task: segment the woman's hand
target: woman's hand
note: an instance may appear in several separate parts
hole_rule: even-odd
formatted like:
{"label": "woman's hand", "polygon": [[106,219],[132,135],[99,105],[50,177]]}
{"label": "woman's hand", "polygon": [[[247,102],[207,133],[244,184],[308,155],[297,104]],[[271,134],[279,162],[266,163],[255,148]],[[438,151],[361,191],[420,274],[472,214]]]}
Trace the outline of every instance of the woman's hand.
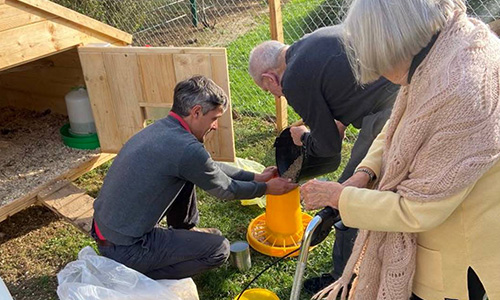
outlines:
{"label": "woman's hand", "polygon": [[255,174],[254,181],[261,182],[266,182],[273,178],[278,176],[278,170],[276,166],[271,166],[264,169],[264,171],[260,174]]}
{"label": "woman's hand", "polygon": [[367,173],[361,172],[357,172],[344,182],[342,184],[344,187],[349,186],[351,186],[359,188],[365,188],[367,187],[369,182],[370,182],[370,177]]}
{"label": "woman's hand", "polygon": [[333,208],[338,209],[338,202],[342,191],[344,187],[340,184],[336,182],[326,181],[319,181],[314,179],[302,185],[300,192],[301,192],[301,197],[304,203],[305,209],[310,210],[319,209],[324,207],[329,206]]}

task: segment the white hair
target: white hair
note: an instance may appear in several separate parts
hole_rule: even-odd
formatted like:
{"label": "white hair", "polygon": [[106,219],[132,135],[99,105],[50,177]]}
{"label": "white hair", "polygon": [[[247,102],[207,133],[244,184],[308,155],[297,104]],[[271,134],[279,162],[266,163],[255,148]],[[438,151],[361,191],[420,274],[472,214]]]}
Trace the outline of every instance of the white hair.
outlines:
{"label": "white hair", "polygon": [[262,74],[271,70],[276,70],[279,66],[278,58],[282,50],[286,45],[280,42],[273,40],[261,43],[257,46],[250,52],[249,63],[249,73],[250,75],[256,83],[261,84]]}
{"label": "white hair", "polygon": [[450,18],[452,18],[456,10],[466,11],[464,0],[353,0],[349,9],[344,24],[344,33],[343,38],[348,58],[357,80],[362,84],[371,82],[377,79],[383,74],[393,69],[399,64],[410,59],[429,43],[433,35],[442,29]]}

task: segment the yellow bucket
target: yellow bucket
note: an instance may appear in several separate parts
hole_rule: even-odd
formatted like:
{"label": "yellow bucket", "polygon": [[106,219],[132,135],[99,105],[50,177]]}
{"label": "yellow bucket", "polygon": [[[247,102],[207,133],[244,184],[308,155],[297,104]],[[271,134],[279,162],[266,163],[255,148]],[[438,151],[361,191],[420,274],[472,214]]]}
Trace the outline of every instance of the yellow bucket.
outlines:
{"label": "yellow bucket", "polygon": [[[299,187],[283,195],[267,195],[266,213],[259,216],[250,222],[247,233],[247,239],[252,248],[264,254],[277,257],[283,256],[300,247],[304,229],[312,218],[312,217],[302,212],[300,205],[300,196]],[[292,256],[297,256],[299,252],[293,254]]]}
{"label": "yellow bucket", "polygon": [[[244,292],[243,293],[239,299],[240,300],[279,300],[279,298],[276,294],[269,290],[265,289],[257,288],[253,288],[255,289],[249,289]],[[234,298],[234,300],[238,299],[239,295]]]}

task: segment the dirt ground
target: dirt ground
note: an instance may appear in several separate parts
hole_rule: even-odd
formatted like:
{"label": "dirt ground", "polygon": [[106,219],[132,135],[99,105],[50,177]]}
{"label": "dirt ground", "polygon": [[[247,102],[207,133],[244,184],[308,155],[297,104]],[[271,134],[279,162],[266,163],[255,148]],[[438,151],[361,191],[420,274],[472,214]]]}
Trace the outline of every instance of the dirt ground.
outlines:
{"label": "dirt ground", "polygon": [[[154,46],[205,46],[218,47],[225,46],[238,37],[253,29],[257,24],[256,17],[268,13],[268,7],[261,1],[246,0],[235,2],[229,2],[222,7],[213,7],[200,14],[200,21],[197,27],[192,26],[191,21],[189,17],[185,17],[165,25],[156,27],[151,30],[137,33],[134,34],[134,44],[139,46],[147,44]],[[205,25],[202,20],[206,20]]]}
{"label": "dirt ground", "polygon": [[[15,300],[56,299],[57,280],[55,276],[60,269],[73,259],[75,254],[72,249],[80,249],[87,245],[93,244],[90,238],[43,206],[33,206],[0,223],[0,275]],[[67,239],[68,233],[71,238]]]}

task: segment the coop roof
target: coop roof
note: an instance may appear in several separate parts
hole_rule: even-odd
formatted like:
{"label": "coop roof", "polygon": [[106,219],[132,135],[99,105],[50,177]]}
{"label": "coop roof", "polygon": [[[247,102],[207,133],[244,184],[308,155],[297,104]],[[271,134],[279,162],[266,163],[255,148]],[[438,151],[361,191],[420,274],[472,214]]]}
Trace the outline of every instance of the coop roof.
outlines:
{"label": "coop roof", "polygon": [[93,43],[109,43],[117,45],[131,44],[132,36],[125,32],[47,0],[0,0],[0,70],[6,69],[84,44]]}

